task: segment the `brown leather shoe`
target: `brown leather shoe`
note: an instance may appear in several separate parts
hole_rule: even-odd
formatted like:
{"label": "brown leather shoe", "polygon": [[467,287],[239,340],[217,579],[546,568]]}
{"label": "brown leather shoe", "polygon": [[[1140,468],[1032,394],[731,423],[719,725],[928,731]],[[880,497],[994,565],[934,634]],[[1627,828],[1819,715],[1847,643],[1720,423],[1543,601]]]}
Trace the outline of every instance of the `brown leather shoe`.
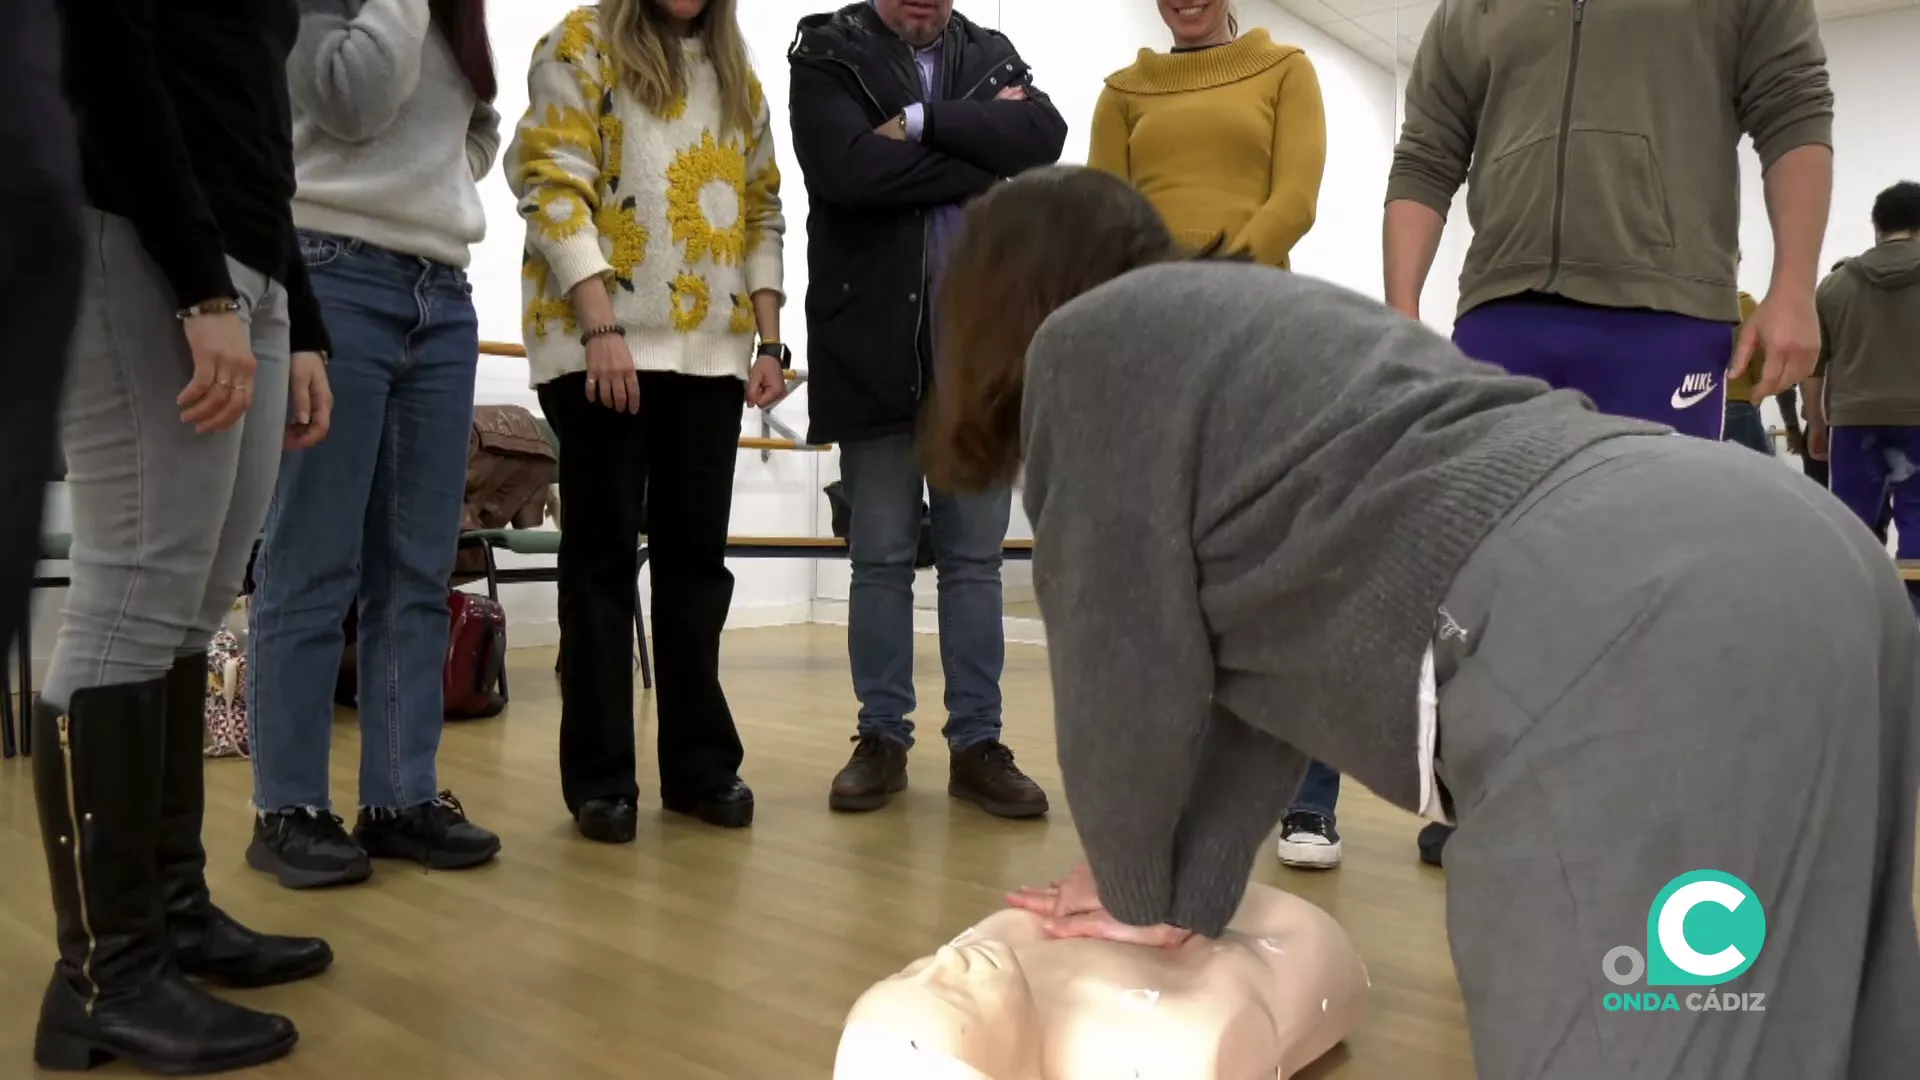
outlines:
{"label": "brown leather shoe", "polygon": [[990,814],[1005,818],[1031,818],[1046,814],[1050,808],[1046,793],[1016,766],[1013,753],[999,741],[989,740],[952,754],[950,768],[949,795],[976,804]]}
{"label": "brown leather shoe", "polygon": [[829,797],[830,809],[841,812],[862,812],[876,810],[888,804],[893,795],[908,788],[907,751],[905,745],[877,736],[855,736],[856,746],[848,762],[834,778]]}

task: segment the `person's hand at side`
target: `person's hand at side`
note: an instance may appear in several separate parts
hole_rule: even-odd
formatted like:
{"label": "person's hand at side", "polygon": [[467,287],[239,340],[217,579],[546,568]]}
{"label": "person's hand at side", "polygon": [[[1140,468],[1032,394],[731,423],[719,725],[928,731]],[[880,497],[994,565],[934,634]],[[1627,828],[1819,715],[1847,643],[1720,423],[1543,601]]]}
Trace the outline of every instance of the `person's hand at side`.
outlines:
{"label": "person's hand at side", "polygon": [[284,448],[289,451],[302,450],[314,446],[323,441],[329,431],[333,399],[324,355],[316,352],[297,352],[292,355],[290,368],[289,409]]}
{"label": "person's hand at side", "polygon": [[634,362],[624,336],[612,332],[591,337],[586,344],[587,373],[586,394],[589,400],[621,412],[637,414],[640,406],[640,394]]}
{"label": "person's hand at side", "polygon": [[1027,101],[1027,95],[1024,87],[1017,85],[1011,85],[1001,89],[995,96],[995,100],[1006,101]]}
{"label": "person's hand at side", "polygon": [[777,358],[761,354],[754,361],[747,380],[746,397],[748,404],[755,408],[766,409],[776,405],[786,397],[788,392],[784,372]]}
{"label": "person's hand at side", "polygon": [[1740,327],[1729,376],[1736,379],[1746,374],[1757,348],[1764,358],[1761,370],[1753,374],[1753,400],[1763,400],[1790,386],[1796,386],[1813,373],[1820,351],[1821,331],[1812,296],[1793,296],[1774,289]]}
{"label": "person's hand at side", "polygon": [[1806,454],[1816,461],[1826,462],[1830,460],[1830,428],[1823,422],[1810,422],[1806,429]]}
{"label": "person's hand at side", "polygon": [[246,325],[236,312],[187,315],[181,322],[193,360],[193,377],[177,398],[181,422],[192,426],[197,435],[226,430],[242,418],[252,403],[257,365]]}
{"label": "person's hand at side", "polygon": [[637,374],[631,354],[612,307],[611,297],[604,277],[588,277],[571,288],[570,295],[578,325],[583,333],[587,368],[584,392],[588,400],[622,412],[637,414],[641,405]]}

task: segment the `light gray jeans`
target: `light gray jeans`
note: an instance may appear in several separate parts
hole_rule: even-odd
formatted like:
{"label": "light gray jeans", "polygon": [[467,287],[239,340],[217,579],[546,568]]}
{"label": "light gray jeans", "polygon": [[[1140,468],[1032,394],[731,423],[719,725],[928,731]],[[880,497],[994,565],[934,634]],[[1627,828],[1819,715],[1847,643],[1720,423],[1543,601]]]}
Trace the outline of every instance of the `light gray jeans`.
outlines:
{"label": "light gray jeans", "polygon": [[176,397],[192,378],[192,357],[175,314],[179,303],[128,221],[90,209],[85,214],[83,301],[73,341],[62,426],[73,531],[71,589],[42,697],[63,709],[77,689],[147,681],[164,676],[178,658],[205,649],[240,591],[252,546],[260,533],[277,477],[288,407],[289,319],[285,288],[258,270],[228,260],[258,365],[254,403],[242,421],[222,432],[199,435],[180,420]]}

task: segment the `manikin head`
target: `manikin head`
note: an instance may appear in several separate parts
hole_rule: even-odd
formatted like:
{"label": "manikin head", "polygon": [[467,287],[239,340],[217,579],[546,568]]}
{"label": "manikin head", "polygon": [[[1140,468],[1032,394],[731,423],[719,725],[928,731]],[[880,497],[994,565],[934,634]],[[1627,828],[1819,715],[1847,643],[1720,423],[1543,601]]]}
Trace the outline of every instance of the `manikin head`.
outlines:
{"label": "manikin head", "polygon": [[1176,46],[1191,47],[1219,44],[1233,40],[1237,35],[1237,20],[1232,9],[1232,0],[1157,0],[1160,15],[1172,33]]}
{"label": "manikin head", "polygon": [[952,0],[872,0],[883,23],[905,42],[917,48],[922,48],[938,40],[946,28],[951,17],[953,4]]}
{"label": "manikin head", "polygon": [[841,1066],[857,1075],[913,1077],[928,1080],[1036,1080],[1040,1040],[1037,1012],[1030,985],[1010,942],[978,939],[969,933],[872,988],[857,1004],[841,1054]]}
{"label": "manikin head", "polygon": [[1872,209],[1872,221],[1876,235],[1876,242],[1881,243],[1899,239],[1910,239],[1920,236],[1920,184],[1912,181],[1901,181],[1882,191],[1877,197]]}
{"label": "manikin head", "polygon": [[1230,931],[1215,942],[1197,938],[1170,950],[1091,940],[1046,940],[1038,916],[1018,910],[1000,911],[900,973],[875,985],[852,1007],[836,1061],[835,1080],[1237,1080],[1290,1076],[1343,1039],[1364,1013],[1367,977],[1350,941],[1330,916],[1300,898],[1255,885]]}

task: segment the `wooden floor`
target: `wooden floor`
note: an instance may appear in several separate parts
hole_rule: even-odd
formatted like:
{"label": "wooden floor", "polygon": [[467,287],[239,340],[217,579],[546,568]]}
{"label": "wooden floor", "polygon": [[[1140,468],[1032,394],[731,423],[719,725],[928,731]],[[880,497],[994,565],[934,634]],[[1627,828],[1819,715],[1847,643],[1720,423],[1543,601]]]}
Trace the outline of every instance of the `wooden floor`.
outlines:
{"label": "wooden floor", "polygon": [[[827,1077],[845,1009],[864,989],[996,908],[1005,887],[1046,881],[1076,860],[1078,843],[1063,808],[1043,822],[1001,822],[945,796],[945,753],[933,731],[913,759],[913,788],[887,810],[859,817],[827,812],[826,785],[847,754],[854,710],[842,630],[818,626],[736,632],[727,638],[725,678],[749,752],[744,774],[758,794],[758,823],[749,831],[723,832],[645,812],[637,845],[612,849],[576,840],[558,795],[555,748],[559,699],[549,649],[512,653],[513,707],[503,718],[448,728],[441,773],[477,821],[502,833],[506,850],[494,867],[455,875],[383,863],[371,884],[345,891],[293,894],[244,866],[250,775],[246,762],[210,762],[208,840],[216,898],[259,928],[326,935],[339,955],[334,970],[307,984],[243,994],[239,1000],[293,1016],[304,1037],[293,1057],[246,1076],[319,1080],[807,1080]],[[1372,1014],[1356,1036],[1306,1074],[1313,1080],[1453,1079],[1473,1075],[1442,922],[1443,876],[1415,861],[1415,819],[1354,788],[1341,798],[1347,865],[1331,874],[1292,873],[1263,855],[1258,878],[1300,893],[1336,914],[1357,941],[1373,980]],[[26,762],[0,762],[0,1077],[39,1075],[28,1071],[35,1012],[52,956],[46,885]],[[1005,683],[1008,744],[1061,805],[1043,650],[1010,645]],[[342,714],[334,742],[334,791],[340,806],[353,806],[358,742],[350,714]],[[932,638],[921,638],[918,665],[922,701],[938,703],[941,684]],[[651,761],[643,761],[642,791],[654,798]],[[133,1075],[117,1066],[92,1075]]]}

